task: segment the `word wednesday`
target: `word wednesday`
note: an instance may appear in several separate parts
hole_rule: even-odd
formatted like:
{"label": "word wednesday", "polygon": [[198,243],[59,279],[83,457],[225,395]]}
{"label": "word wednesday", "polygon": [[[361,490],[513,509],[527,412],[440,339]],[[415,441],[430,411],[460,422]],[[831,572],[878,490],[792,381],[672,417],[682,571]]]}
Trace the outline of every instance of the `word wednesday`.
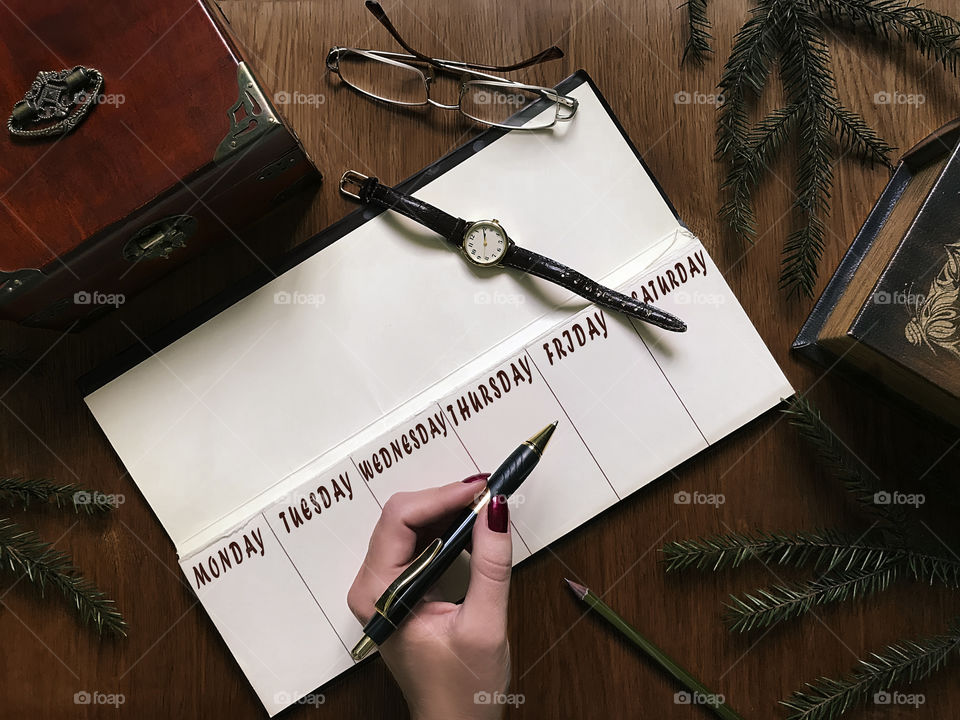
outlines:
{"label": "word wednesday", "polygon": [[411,455],[432,440],[438,438],[446,438],[448,434],[447,418],[438,410],[424,420],[404,431],[399,436],[389,440],[389,444],[381,447],[372,452],[369,460],[365,459],[360,460],[357,465],[364,479],[369,481],[405,458]]}
{"label": "word wednesday", "polygon": [[471,413],[476,414],[513,390],[521,385],[532,385],[533,379],[530,359],[526,356],[520,356],[506,367],[502,367],[486,379],[456,398],[455,403],[448,404],[445,408],[456,428],[461,421],[465,422],[471,418]]}
{"label": "word wednesday", "polygon": [[242,547],[239,540],[233,540],[215,554],[210,554],[207,559],[193,566],[194,576],[197,589],[229,570],[235,565],[239,566],[243,561],[255,555],[261,557],[265,555],[265,549],[261,528],[256,528],[242,535]]}
{"label": "word wednesday", "polygon": [[349,501],[353,500],[352,482],[349,478],[348,472],[341,472],[338,477],[329,479],[330,489],[322,483],[305,497],[301,498],[299,504],[289,504],[287,509],[278,513],[278,517],[283,523],[287,534],[291,533],[291,523],[294,530],[313,518],[320,516],[323,511],[344,500]]}
{"label": "word wednesday", "polygon": [[606,339],[608,335],[606,320],[602,310],[598,310],[562,330],[541,345],[551,366],[563,359],[577,350],[584,347],[592,341],[599,339]]}

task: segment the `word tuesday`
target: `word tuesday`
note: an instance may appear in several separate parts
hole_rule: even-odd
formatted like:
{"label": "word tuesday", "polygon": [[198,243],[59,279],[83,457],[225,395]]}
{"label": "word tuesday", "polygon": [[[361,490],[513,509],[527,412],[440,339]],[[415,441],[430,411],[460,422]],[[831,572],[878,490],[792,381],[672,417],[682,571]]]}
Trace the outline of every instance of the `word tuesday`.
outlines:
{"label": "word tuesday", "polygon": [[234,565],[239,566],[244,560],[254,556],[265,556],[265,548],[261,529],[257,528],[243,534],[241,547],[241,538],[230,542],[215,554],[211,553],[206,559],[193,566],[194,577],[197,589],[231,569]]}
{"label": "word tuesday", "polygon": [[339,474],[337,478],[329,479],[330,488],[321,483],[316,489],[300,499],[299,503],[288,504],[287,509],[279,512],[278,516],[288,534],[308,521],[315,517],[320,516],[323,511],[342,501],[349,501],[353,499],[352,483],[346,471]]}

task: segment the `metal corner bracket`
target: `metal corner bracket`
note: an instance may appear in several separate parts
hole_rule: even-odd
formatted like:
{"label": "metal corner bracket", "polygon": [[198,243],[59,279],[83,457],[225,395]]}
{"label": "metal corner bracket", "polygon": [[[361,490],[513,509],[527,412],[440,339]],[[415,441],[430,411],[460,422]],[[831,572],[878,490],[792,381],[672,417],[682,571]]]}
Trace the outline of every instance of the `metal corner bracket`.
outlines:
{"label": "metal corner bracket", "polygon": [[244,61],[237,65],[237,78],[239,93],[238,99],[226,112],[230,124],[229,131],[218,146],[214,155],[214,163],[221,163],[236,152],[255,142],[264,135],[282,125],[273,108]]}

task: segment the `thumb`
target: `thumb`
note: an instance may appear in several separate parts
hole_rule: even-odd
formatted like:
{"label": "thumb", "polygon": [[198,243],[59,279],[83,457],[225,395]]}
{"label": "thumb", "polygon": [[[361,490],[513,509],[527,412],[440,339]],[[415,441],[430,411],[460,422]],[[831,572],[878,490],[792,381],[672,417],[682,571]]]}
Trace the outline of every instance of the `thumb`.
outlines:
{"label": "thumb", "polygon": [[507,610],[512,563],[512,541],[506,496],[493,496],[485,509],[477,519],[473,531],[469,586],[461,610],[462,622],[477,628],[485,628],[489,631],[499,627],[506,628]]}

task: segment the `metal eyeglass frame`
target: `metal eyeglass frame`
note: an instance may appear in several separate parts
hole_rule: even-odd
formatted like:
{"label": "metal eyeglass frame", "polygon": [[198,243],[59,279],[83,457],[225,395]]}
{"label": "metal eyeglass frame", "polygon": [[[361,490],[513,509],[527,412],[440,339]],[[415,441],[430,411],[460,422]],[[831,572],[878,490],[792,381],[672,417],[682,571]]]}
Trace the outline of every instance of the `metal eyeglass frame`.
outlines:
{"label": "metal eyeglass frame", "polygon": [[[412,107],[431,105],[438,108],[457,110],[466,117],[489,126],[523,130],[538,130],[551,128],[558,122],[572,119],[578,109],[578,101],[574,98],[562,95],[552,88],[521,83],[474,69],[467,63],[430,58],[429,62],[410,54],[342,47],[334,47],[329,51],[326,61],[327,68],[336,73],[345,84],[364,95],[373,99],[393,105]],[[462,101],[464,96],[470,89],[479,87],[523,90],[539,94],[542,99],[552,102],[555,109],[554,117],[548,124],[531,127],[496,122],[470,114],[463,109]],[[348,52],[371,60],[403,68],[418,74],[423,81],[425,100],[416,102],[408,102],[380,96],[351,82],[340,73],[339,59]],[[435,78],[432,68],[460,75],[462,79],[457,104],[445,104],[430,98],[431,83]],[[412,63],[427,64],[426,72]],[[464,79],[465,75],[473,79]]]}
{"label": "metal eyeglass frame", "polygon": [[[575,115],[579,102],[573,97],[561,95],[551,88],[523,84],[490,74],[484,71],[505,72],[524,68],[563,57],[563,51],[554,46],[521,61],[505,65],[491,65],[436,59],[417,51],[404,40],[387,16],[381,5],[375,0],[365,0],[365,6],[387,30],[402,48],[409,54],[341,47],[334,47],[329,51],[326,61],[327,68],[336,73],[344,83],[366,96],[379,101],[400,106],[424,106],[428,104],[444,109],[455,109],[468,118],[487,125],[512,129],[546,129],[556,124],[557,120],[569,120]],[[474,86],[483,84],[489,87],[502,87],[537,92],[544,98],[555,103],[556,115],[549,125],[534,128],[497,123],[472,116],[462,110],[462,99],[471,82]],[[420,74],[424,81],[426,101],[418,103],[406,103],[378,96],[351,83],[342,77],[339,67],[340,57],[347,52],[357,53],[369,59],[410,69]],[[462,80],[457,106],[443,104],[430,99],[430,82],[434,79],[433,72],[429,76],[410,62],[418,62],[439,70],[458,74],[462,77],[471,75],[479,80]]]}

